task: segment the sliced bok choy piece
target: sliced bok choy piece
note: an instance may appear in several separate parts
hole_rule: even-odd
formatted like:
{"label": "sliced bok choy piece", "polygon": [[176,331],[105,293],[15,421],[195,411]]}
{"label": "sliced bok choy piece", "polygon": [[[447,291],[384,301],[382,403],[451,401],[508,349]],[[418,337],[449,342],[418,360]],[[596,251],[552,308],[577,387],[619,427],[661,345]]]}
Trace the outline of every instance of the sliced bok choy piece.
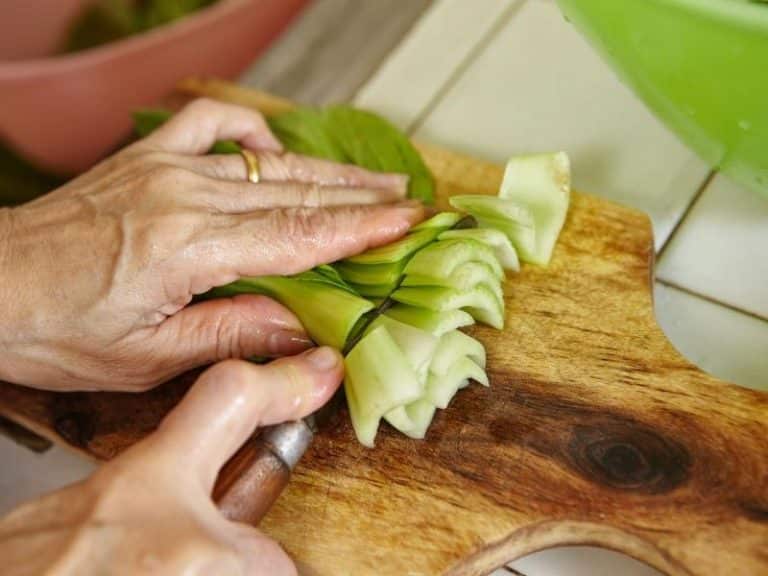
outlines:
{"label": "sliced bok choy piece", "polygon": [[535,222],[532,212],[525,206],[515,201],[491,196],[473,195],[461,195],[448,198],[451,206],[474,216],[481,228],[495,229],[504,233],[510,240],[522,260],[529,261],[528,256],[534,254],[536,249],[536,239]]}
{"label": "sliced bok choy piece", "polygon": [[372,301],[380,301],[388,297],[392,291],[394,287],[389,285],[370,285],[349,283],[352,289],[361,296]]}
{"label": "sliced bok choy piece", "polygon": [[474,324],[474,320],[471,315],[462,310],[450,310],[439,312],[409,305],[398,303],[388,309],[384,314],[389,317],[428,332],[438,337],[452,330]]}
{"label": "sliced bok choy piece", "polygon": [[449,373],[452,365],[458,357],[467,357],[478,366],[484,370],[486,362],[485,349],[480,342],[468,335],[458,330],[454,330],[445,334],[441,337],[429,367],[429,372],[441,376]]}
{"label": "sliced bok choy piece", "polygon": [[334,265],[336,270],[347,283],[394,287],[398,282],[403,272],[406,263],[402,261],[392,263],[372,264],[361,264],[345,261],[341,261]]}
{"label": "sliced bok choy piece", "polygon": [[440,234],[439,240],[470,238],[485,244],[493,249],[498,261],[505,270],[519,271],[519,261],[516,250],[507,236],[502,232],[498,230],[490,228],[466,228],[468,229],[448,230]]}
{"label": "sliced bok choy piece", "polygon": [[[366,332],[366,335],[382,328],[386,330],[392,340],[407,360],[414,372],[423,393],[428,371],[438,344],[439,338],[428,332],[386,316],[381,315],[372,321]],[[405,404],[401,404],[383,413],[382,416],[394,427],[403,432],[417,428],[417,422],[412,421]],[[397,382],[381,381],[380,386],[398,386]]]}
{"label": "sliced bok choy piece", "polygon": [[371,249],[361,254],[347,258],[341,262],[369,265],[376,264],[397,263],[408,257],[420,249],[434,241],[435,239],[443,230],[442,228],[426,228],[412,231],[400,239],[387,245]]}
{"label": "sliced bok choy piece", "polygon": [[397,428],[404,434],[415,439],[423,439],[433,419],[436,409],[435,405],[428,400],[422,398],[405,406],[405,411],[410,423],[410,427],[406,429]]}
{"label": "sliced bok choy piece", "polygon": [[445,374],[439,375],[430,372],[426,385],[424,399],[442,409],[446,408],[457,391],[467,385],[470,380],[474,380],[485,386],[489,385],[485,371],[468,357],[460,355]]}
{"label": "sliced bok choy piece", "polygon": [[453,271],[448,277],[439,277],[417,274],[409,274],[404,277],[400,285],[404,287],[414,286],[442,286],[455,289],[463,292],[468,291],[481,284],[491,290],[499,300],[503,300],[503,291],[500,280],[489,266],[482,262],[468,262]]}
{"label": "sliced bok choy piece", "polygon": [[459,267],[469,262],[481,262],[487,264],[499,279],[504,279],[504,272],[492,248],[478,241],[464,238],[466,239],[451,239],[435,242],[424,248],[414,255],[403,270],[406,275],[411,274],[447,278]]}
{"label": "sliced bok choy piece", "polygon": [[430,228],[441,228],[445,230],[448,230],[455,226],[463,217],[461,214],[453,212],[440,212],[429,219],[422,222],[411,229],[412,232]]}
{"label": "sliced bok choy piece", "polygon": [[310,271],[295,277],[266,276],[241,279],[228,285],[213,289],[209,294],[213,296],[228,296],[244,293],[256,293],[270,296],[291,310],[299,319],[312,339],[318,344],[331,346],[340,350],[344,348],[350,333],[363,314],[373,309],[375,305],[351,292],[349,287],[343,288],[335,284],[332,279]]}
{"label": "sliced bok choy piece", "polygon": [[549,262],[556,242],[566,218],[570,197],[570,162],[566,152],[513,157],[508,161],[500,190],[499,197],[517,202],[527,207],[533,215],[536,229],[536,239],[535,248],[527,259],[532,263],[545,265]]}
{"label": "sliced bok choy piece", "polygon": [[372,321],[366,332],[369,333],[380,327],[385,327],[394,341],[403,352],[421,381],[425,381],[427,372],[437,349],[438,343],[441,339],[426,331],[386,316],[381,315]]}
{"label": "sliced bok choy piece", "polygon": [[434,286],[424,287],[400,287],[392,294],[391,298],[396,301],[413,306],[421,307],[440,312],[450,310],[463,309],[479,321],[501,330],[504,324],[504,311],[503,300],[499,300],[492,290],[483,285],[479,285],[469,291],[463,292],[450,288]]}
{"label": "sliced bok choy piece", "polygon": [[419,400],[423,396],[424,386],[406,355],[396,343],[385,326],[379,326],[364,336],[345,357],[345,388],[352,424],[358,439],[364,446],[373,447],[380,420],[387,413],[397,408]]}

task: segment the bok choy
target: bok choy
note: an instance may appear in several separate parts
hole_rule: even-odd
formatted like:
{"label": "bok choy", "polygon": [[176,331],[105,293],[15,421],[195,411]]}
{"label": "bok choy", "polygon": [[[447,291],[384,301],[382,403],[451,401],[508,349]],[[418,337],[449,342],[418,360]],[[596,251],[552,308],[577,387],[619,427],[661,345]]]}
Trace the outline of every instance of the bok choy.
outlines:
{"label": "bok choy", "polygon": [[[543,265],[548,264],[567,213],[570,189],[569,160],[564,153],[518,157],[509,160],[498,196],[465,195],[452,197],[449,201],[458,212],[442,212],[416,226],[400,240],[343,260],[289,277],[244,278],[211,291],[209,297],[256,292],[276,299],[294,312],[317,344],[333,346],[345,353],[345,391],[352,424],[359,442],[372,447],[382,420],[409,437],[423,439],[438,409],[446,409],[457,392],[473,381],[488,387],[485,350],[481,342],[460,330],[477,322],[501,329],[505,322],[504,283],[506,271],[519,271],[520,261]],[[375,115],[339,106],[321,110],[304,108],[269,119],[270,125],[288,150],[356,164],[382,171],[406,172],[411,178],[411,196],[431,200],[433,185],[430,173],[404,135]],[[166,112],[146,111],[136,115],[138,130],[146,134],[168,118]],[[236,142],[216,143],[213,152],[238,151]]]}

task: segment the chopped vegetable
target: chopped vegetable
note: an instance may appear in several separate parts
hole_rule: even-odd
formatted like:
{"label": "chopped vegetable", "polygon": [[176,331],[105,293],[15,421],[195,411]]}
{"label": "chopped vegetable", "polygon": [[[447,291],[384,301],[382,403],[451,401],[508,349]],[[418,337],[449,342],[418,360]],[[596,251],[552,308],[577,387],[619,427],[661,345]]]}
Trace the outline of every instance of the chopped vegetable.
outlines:
{"label": "chopped vegetable", "polygon": [[416,286],[441,286],[455,289],[462,292],[471,290],[476,286],[481,284],[493,292],[499,300],[503,300],[503,292],[499,278],[489,266],[482,262],[469,262],[457,268],[448,277],[440,277],[417,274],[409,274],[404,277],[400,285],[404,287]]}
{"label": "chopped vegetable", "polygon": [[311,338],[318,343],[335,347],[340,350],[344,349],[350,334],[357,323],[364,314],[375,307],[372,303],[349,290],[341,288],[327,277],[311,271],[297,277],[286,277],[272,276],[244,278],[228,285],[217,288],[209,292],[209,296],[229,296],[241,293],[255,293],[267,295],[275,299],[294,312],[301,321]]}
{"label": "chopped vegetable", "polygon": [[408,429],[398,428],[403,434],[415,439],[423,439],[436,411],[436,406],[424,397],[405,406],[405,411],[409,420],[410,426]]}
{"label": "chopped vegetable", "polygon": [[528,261],[528,257],[535,252],[535,231],[533,215],[527,208],[513,201],[488,196],[470,195],[456,196],[449,199],[450,204],[456,208],[467,212],[476,218],[481,228],[495,229],[504,233],[512,243],[521,259]]}
{"label": "chopped vegetable", "polygon": [[413,232],[429,228],[441,228],[447,231],[452,228],[462,219],[462,215],[454,212],[440,212],[429,219],[422,222],[411,229],[411,232]]}
{"label": "chopped vegetable", "polygon": [[428,287],[400,287],[391,296],[395,301],[440,312],[450,310],[463,309],[479,321],[501,330],[504,324],[504,309],[503,304],[489,288],[481,285],[464,292],[449,288],[432,286]]}
{"label": "chopped vegetable", "polygon": [[405,265],[405,261],[368,265],[351,262],[347,260],[338,262],[334,265],[339,274],[347,281],[356,284],[379,286],[388,286],[390,290],[396,286],[402,275]]}
{"label": "chopped vegetable", "polygon": [[470,314],[461,310],[453,310],[438,312],[422,308],[399,303],[387,309],[385,315],[430,333],[438,337],[452,330],[474,324],[474,320]]}
{"label": "chopped vegetable", "polygon": [[452,330],[441,337],[436,347],[436,351],[433,356],[428,370],[433,373],[441,376],[449,373],[454,362],[460,356],[468,357],[474,363],[481,368],[485,369],[486,361],[485,349],[482,344],[477,340],[458,330]]}
{"label": "chopped vegetable", "polygon": [[384,326],[380,326],[364,336],[345,358],[346,375],[345,380],[345,388],[351,419],[357,438],[364,446],[373,447],[379,423],[384,414],[422,398],[424,387],[410,363]]}
{"label": "chopped vegetable", "polygon": [[402,238],[388,245],[369,250],[359,255],[348,258],[343,262],[359,264],[379,264],[399,262],[413,254],[436,239],[442,230],[435,228],[426,228],[417,231],[413,231]]}
{"label": "chopped vegetable", "polygon": [[384,326],[408,359],[419,379],[423,384],[439,343],[441,339],[428,332],[381,314],[371,324],[366,333]]}
{"label": "chopped vegetable", "polygon": [[424,398],[438,408],[445,409],[459,389],[465,387],[470,379],[477,381],[485,386],[489,385],[485,371],[470,359],[464,356],[460,356],[454,362],[447,373],[439,376],[431,372],[426,385]]}
{"label": "chopped vegetable", "polygon": [[493,249],[482,243],[472,239],[450,239],[435,242],[417,253],[410,261],[405,268],[405,274],[415,274],[438,277],[448,277],[461,266],[469,262],[482,262],[489,266],[495,275],[500,279],[504,278],[504,272],[495,254]]}
{"label": "chopped vegetable", "polygon": [[[318,344],[331,345],[345,352],[345,388],[353,427],[360,443],[373,447],[381,419],[411,438],[424,438],[438,408],[445,409],[457,392],[472,380],[488,387],[485,350],[481,342],[458,330],[477,321],[501,329],[505,323],[504,270],[519,270],[519,260],[546,264],[565,218],[568,205],[568,160],[564,155],[541,155],[510,160],[499,197],[472,195],[451,197],[451,205],[465,213],[442,212],[415,227],[400,240],[341,261],[289,277],[246,278],[210,292],[214,296],[242,293],[261,293],[275,298],[294,312]],[[412,161],[416,150],[404,145],[399,134],[392,136],[392,126],[371,114],[336,106],[325,110],[299,109],[270,119],[270,125],[289,150],[339,161],[351,161],[369,168],[410,173],[417,195],[432,191],[431,176],[422,174],[423,163]],[[146,110],[136,114],[137,131],[147,133],[169,118],[166,112]],[[217,143],[217,151],[239,150],[237,143]]]}
{"label": "chopped vegetable", "polygon": [[570,199],[570,161],[564,151],[552,154],[545,154],[515,157],[509,160],[507,164],[499,196],[519,203],[527,207],[534,217],[536,242],[534,250],[528,256],[527,260],[535,264],[546,265],[550,261],[554,246],[564,223]]}
{"label": "chopped vegetable", "polygon": [[514,271],[519,271],[519,260],[516,252],[508,237],[502,232],[498,230],[489,228],[466,228],[468,229],[448,230],[440,234],[438,239],[442,240],[468,238],[479,241],[493,249],[497,259],[504,269]]}

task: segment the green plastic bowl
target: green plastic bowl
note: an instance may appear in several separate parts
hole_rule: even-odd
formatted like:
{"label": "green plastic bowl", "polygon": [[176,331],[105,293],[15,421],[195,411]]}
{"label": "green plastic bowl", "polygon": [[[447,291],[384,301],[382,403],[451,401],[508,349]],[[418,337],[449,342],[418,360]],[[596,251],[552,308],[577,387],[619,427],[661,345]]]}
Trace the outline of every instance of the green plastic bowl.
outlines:
{"label": "green plastic bowl", "polygon": [[674,132],[714,168],[721,170],[749,188],[768,197],[768,3],[764,0],[557,0],[565,17],[578,28],[619,75]]}

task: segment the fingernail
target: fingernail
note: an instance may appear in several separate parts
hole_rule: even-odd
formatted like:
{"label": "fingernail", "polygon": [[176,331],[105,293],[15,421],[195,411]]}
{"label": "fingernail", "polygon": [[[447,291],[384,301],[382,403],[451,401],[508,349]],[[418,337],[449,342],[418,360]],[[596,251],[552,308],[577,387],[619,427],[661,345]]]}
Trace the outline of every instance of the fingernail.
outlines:
{"label": "fingernail", "polygon": [[393,177],[393,181],[397,190],[401,192],[404,196],[407,193],[410,177],[406,175],[399,174],[395,174]]}
{"label": "fingernail", "polygon": [[339,355],[332,348],[326,347],[320,347],[308,353],[307,358],[308,362],[316,369],[320,371],[329,371],[337,366]]}
{"label": "fingernail", "polygon": [[406,218],[411,225],[423,219],[424,213],[424,205],[420,202],[416,200],[405,200],[397,203],[397,205],[402,211],[406,213]]}
{"label": "fingernail", "polygon": [[271,354],[295,354],[305,350],[313,345],[312,341],[305,333],[292,330],[278,330],[270,334],[267,339],[267,348]]}

